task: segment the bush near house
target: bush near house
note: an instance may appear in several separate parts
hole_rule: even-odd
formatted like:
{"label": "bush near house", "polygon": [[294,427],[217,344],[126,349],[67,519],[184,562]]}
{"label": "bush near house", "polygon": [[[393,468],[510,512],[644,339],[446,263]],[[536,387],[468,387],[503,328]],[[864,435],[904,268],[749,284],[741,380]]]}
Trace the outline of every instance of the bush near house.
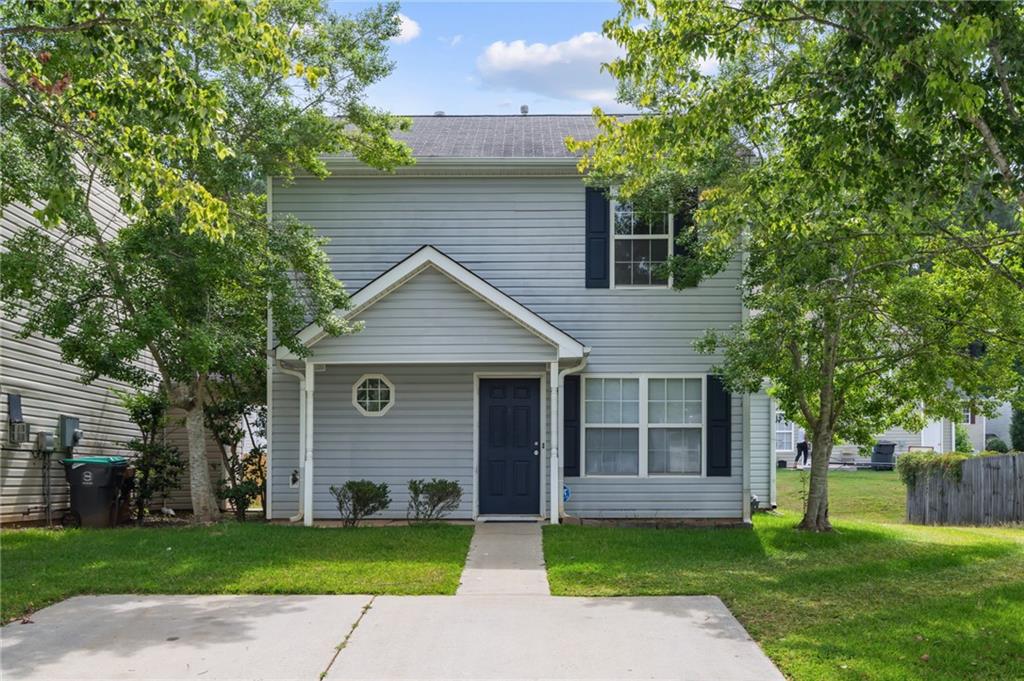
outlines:
{"label": "bush near house", "polygon": [[954,448],[956,452],[967,453],[971,453],[974,451],[974,447],[971,441],[965,425],[958,423],[955,425],[954,444]]}
{"label": "bush near house", "polygon": [[1000,438],[996,436],[994,436],[987,439],[986,444],[986,449],[993,452],[1004,453],[1008,453],[1010,450],[1007,444]]}
{"label": "bush near house", "polygon": [[459,506],[462,498],[462,488],[457,481],[435,478],[428,482],[422,479],[410,480],[408,484],[409,498],[407,513],[407,519],[411,522],[428,522],[441,519]]}
{"label": "bush near house", "polygon": [[330,493],[335,496],[343,522],[346,527],[354,527],[364,518],[384,510],[390,505],[391,500],[387,483],[375,483],[365,480],[347,480],[341,487],[331,486]]}

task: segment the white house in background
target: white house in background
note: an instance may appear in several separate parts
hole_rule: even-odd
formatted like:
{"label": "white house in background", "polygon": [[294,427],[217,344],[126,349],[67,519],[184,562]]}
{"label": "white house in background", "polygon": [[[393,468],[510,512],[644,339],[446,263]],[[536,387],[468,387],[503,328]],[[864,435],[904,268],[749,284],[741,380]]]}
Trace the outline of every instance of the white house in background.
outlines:
{"label": "white house in background", "polygon": [[[906,452],[911,447],[930,447],[937,452],[952,452],[955,447],[955,422],[947,417],[929,422],[921,431],[910,431],[900,428],[892,428],[878,435],[876,440],[895,443],[897,455]],[[963,424],[975,451],[982,451],[989,437],[998,437],[1009,445],[1009,428],[1012,409],[1010,403],[1003,403],[994,417],[987,417],[965,407],[962,418],[958,422]],[[785,460],[791,468],[796,456],[795,443],[809,437],[801,427],[786,418],[784,414],[775,409],[775,427],[774,450],[777,460]],[[859,462],[868,462],[870,457],[860,455],[860,447],[855,443],[835,445],[832,457],[837,459],[845,455],[856,454]]]}
{"label": "white house in background", "polygon": [[708,328],[726,330],[742,320],[738,261],[698,287],[677,291],[656,270],[675,248],[674,237],[685,221],[669,214],[650,222],[585,185],[564,145],[564,137],[588,138],[597,133],[590,116],[415,116],[411,131],[400,136],[410,145],[419,162],[392,175],[372,171],[350,158],[327,158],[331,178],[269,179],[269,210],[276,219],[290,214],[317,228],[335,276],[354,293],[347,317],[364,323],[361,333],[328,338],[314,325],[301,334],[312,354],[303,360],[279,346],[268,370],[270,491],[267,517],[310,523],[340,515],[328,488],[352,478],[388,482],[394,502],[383,516],[405,517],[408,479],[439,477],[457,480],[465,491],[456,518],[678,518],[738,522],[749,520],[752,495],[767,505],[774,498],[770,411],[766,395],[730,395],[710,369],[721,358],[698,355],[691,345]]}

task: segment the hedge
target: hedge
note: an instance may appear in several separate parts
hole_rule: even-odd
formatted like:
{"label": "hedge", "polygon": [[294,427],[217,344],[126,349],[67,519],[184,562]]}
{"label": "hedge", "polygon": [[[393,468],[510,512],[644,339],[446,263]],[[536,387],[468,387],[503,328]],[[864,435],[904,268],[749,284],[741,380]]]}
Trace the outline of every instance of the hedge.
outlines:
{"label": "hedge", "polygon": [[897,470],[903,483],[909,487],[913,487],[919,477],[938,471],[951,480],[959,483],[962,478],[962,465],[964,461],[981,456],[1002,456],[1006,453],[995,451],[983,451],[976,454],[970,454],[958,452],[939,454],[928,452],[909,452],[897,457]]}

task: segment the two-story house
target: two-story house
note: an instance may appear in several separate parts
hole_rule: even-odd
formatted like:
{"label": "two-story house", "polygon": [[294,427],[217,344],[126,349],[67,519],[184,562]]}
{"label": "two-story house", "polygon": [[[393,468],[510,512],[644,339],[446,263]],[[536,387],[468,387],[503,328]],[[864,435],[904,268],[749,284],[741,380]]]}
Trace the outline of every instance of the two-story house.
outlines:
{"label": "two-story house", "polygon": [[269,180],[269,210],[276,219],[290,214],[317,227],[333,271],[353,296],[347,318],[364,323],[358,333],[332,338],[313,325],[301,334],[312,354],[303,359],[278,346],[269,367],[270,443],[269,518],[311,521],[339,517],[330,488],[352,478],[388,482],[394,500],[385,517],[405,517],[408,479],[440,477],[459,481],[465,493],[457,518],[679,518],[739,522],[749,520],[752,494],[765,506],[774,501],[773,413],[766,395],[729,395],[711,369],[719,358],[697,354],[692,343],[709,328],[727,330],[741,321],[740,261],[696,287],[675,291],[656,267],[673,253],[676,217],[648,221],[584,184],[564,137],[587,138],[597,133],[590,116],[416,116],[411,131],[398,136],[412,147],[418,164],[391,174],[379,173],[345,157],[329,158],[330,179]]}

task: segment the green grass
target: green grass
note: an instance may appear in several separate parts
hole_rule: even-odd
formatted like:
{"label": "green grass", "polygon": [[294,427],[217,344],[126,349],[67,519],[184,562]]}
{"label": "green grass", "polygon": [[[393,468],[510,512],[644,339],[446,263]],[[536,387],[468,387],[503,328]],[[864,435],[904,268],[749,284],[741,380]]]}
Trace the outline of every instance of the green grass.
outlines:
{"label": "green grass", "polygon": [[[830,516],[841,519],[850,518],[864,521],[902,523],[905,516],[905,488],[896,472],[862,470],[854,471],[834,470],[829,473]],[[807,474],[791,469],[777,471],[777,498],[779,509],[795,512],[802,512],[801,487],[806,484]]]}
{"label": "green grass", "polygon": [[791,529],[799,519],[798,474],[778,472],[781,515],[756,515],[753,530],[693,529],[664,530],[567,526],[545,527],[544,547],[552,593],[563,595],[619,596],[624,595],[714,594],[720,596],[783,672],[791,679],[1024,679],[1024,531],[1018,528],[937,528],[896,524],[902,517],[901,487],[894,475],[863,472],[829,474],[837,533],[816,536]]}
{"label": "green grass", "polygon": [[82,594],[345,594],[453,594],[457,588],[473,529],[467,526],[437,525],[408,527],[308,528],[249,523],[225,523],[209,527],[129,528],[110,530],[11,530],[0,532],[0,617],[4,622],[70,596]]}

